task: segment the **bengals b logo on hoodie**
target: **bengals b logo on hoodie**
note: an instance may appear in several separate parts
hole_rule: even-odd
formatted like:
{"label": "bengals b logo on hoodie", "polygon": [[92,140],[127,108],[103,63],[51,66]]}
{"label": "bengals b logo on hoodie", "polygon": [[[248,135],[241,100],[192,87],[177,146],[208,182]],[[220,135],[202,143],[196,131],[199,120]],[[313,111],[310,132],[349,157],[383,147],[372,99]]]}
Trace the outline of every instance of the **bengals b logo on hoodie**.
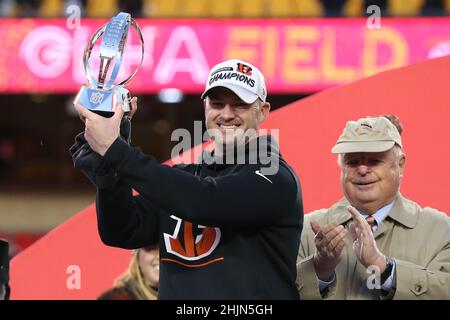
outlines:
{"label": "bengals b logo on hoodie", "polygon": [[[170,217],[177,221],[175,229],[173,234],[163,233],[164,241],[167,253],[172,254],[186,261],[196,261],[204,258],[210,255],[219,244],[221,236],[221,232],[219,228],[197,225],[187,221],[185,221],[173,215]],[[162,261],[168,261],[178,263],[190,267],[197,267],[205,265],[218,260],[223,260],[223,258],[216,259],[200,265],[186,264],[179,262],[179,261],[167,258],[161,258]]]}

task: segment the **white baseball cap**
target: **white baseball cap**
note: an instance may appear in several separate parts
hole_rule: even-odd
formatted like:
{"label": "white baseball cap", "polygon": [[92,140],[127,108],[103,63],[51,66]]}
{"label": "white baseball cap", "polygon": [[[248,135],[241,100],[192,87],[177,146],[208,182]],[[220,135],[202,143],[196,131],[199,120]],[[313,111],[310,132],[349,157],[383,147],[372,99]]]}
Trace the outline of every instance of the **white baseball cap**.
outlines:
{"label": "white baseball cap", "polygon": [[250,104],[255,102],[258,97],[264,102],[266,101],[267,93],[264,77],[258,68],[247,62],[241,60],[233,59],[219,63],[212,68],[209,74],[205,89],[201,97],[203,99],[208,95],[208,91],[216,87],[224,87],[229,89],[235,93],[241,99],[246,103]]}

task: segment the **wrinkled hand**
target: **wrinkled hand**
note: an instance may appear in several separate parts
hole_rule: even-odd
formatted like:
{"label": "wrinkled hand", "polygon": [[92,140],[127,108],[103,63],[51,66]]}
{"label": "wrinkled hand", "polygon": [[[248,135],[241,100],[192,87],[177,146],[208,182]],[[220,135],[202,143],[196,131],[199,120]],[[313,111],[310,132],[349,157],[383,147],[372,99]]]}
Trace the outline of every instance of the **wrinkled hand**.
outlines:
{"label": "wrinkled hand", "polygon": [[382,273],[385,270],[387,261],[385,256],[380,251],[377,246],[370,226],[364,218],[355,208],[348,206],[347,209],[351,214],[353,218],[353,222],[350,226],[353,244],[352,245],[353,250],[359,262],[367,268],[372,265],[377,266]]}
{"label": "wrinkled hand", "polygon": [[331,277],[340,259],[340,256],[345,246],[345,238],[347,234],[347,230],[343,226],[332,223],[326,225],[322,227],[315,221],[310,221],[311,227],[316,237],[314,237],[316,249],[314,256],[314,266],[317,277],[321,280],[326,280]]}
{"label": "wrinkled hand", "polygon": [[[89,145],[92,149],[94,151],[100,155],[103,156],[115,140],[119,137],[121,120],[125,114],[121,105],[116,105],[114,109],[114,114],[111,118],[106,118],[96,114],[85,108],[80,103],[76,103],[75,107],[81,119],[85,124],[85,131],[84,136]],[[131,101],[131,106],[130,117],[133,116],[137,109],[137,99],[135,96]]]}

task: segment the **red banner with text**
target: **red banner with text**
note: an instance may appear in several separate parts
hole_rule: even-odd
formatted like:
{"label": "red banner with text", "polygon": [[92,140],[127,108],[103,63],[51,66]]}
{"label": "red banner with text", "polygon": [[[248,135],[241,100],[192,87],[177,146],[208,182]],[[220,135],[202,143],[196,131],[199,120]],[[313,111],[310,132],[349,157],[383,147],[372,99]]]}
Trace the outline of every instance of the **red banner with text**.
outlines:
{"label": "red banner with text", "polygon": [[[177,88],[185,92],[197,93],[203,90],[208,71],[212,65],[229,58],[245,59],[260,67],[265,75],[269,93],[308,93],[351,82],[385,70],[440,56],[450,54],[450,18],[412,18],[408,19],[382,18],[380,29],[369,29],[365,19],[326,19],[222,20],[138,20],[145,39],[145,56],[143,64],[137,76],[128,86],[133,93],[155,93],[164,88]],[[59,93],[75,93],[86,80],[82,61],[83,51],[90,36],[108,20],[83,19],[78,29],[68,24],[65,19],[0,19],[0,93],[54,92]],[[140,60],[140,45],[136,34],[131,31],[118,80],[123,79],[133,72]],[[96,70],[98,62],[98,44],[92,54],[92,69]]]}

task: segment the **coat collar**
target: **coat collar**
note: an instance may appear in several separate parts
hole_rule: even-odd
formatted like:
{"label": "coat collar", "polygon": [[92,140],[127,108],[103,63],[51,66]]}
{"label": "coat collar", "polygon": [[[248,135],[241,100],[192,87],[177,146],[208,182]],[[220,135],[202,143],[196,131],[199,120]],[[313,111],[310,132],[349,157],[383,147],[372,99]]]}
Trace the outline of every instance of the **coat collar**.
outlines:
{"label": "coat collar", "polygon": [[399,193],[397,196],[395,205],[391,210],[388,216],[389,217],[403,225],[408,228],[413,228],[416,226],[419,217],[417,207],[415,204],[405,198]]}
{"label": "coat collar", "polygon": [[[418,214],[416,206],[411,202],[398,193],[395,203],[388,216],[392,219],[408,228],[413,228],[416,226],[418,219]],[[330,218],[330,222],[334,222],[337,224],[344,224],[352,219],[351,214],[347,211],[346,206],[350,205],[349,201],[345,198],[343,198],[332,207],[332,211],[334,214]]]}

